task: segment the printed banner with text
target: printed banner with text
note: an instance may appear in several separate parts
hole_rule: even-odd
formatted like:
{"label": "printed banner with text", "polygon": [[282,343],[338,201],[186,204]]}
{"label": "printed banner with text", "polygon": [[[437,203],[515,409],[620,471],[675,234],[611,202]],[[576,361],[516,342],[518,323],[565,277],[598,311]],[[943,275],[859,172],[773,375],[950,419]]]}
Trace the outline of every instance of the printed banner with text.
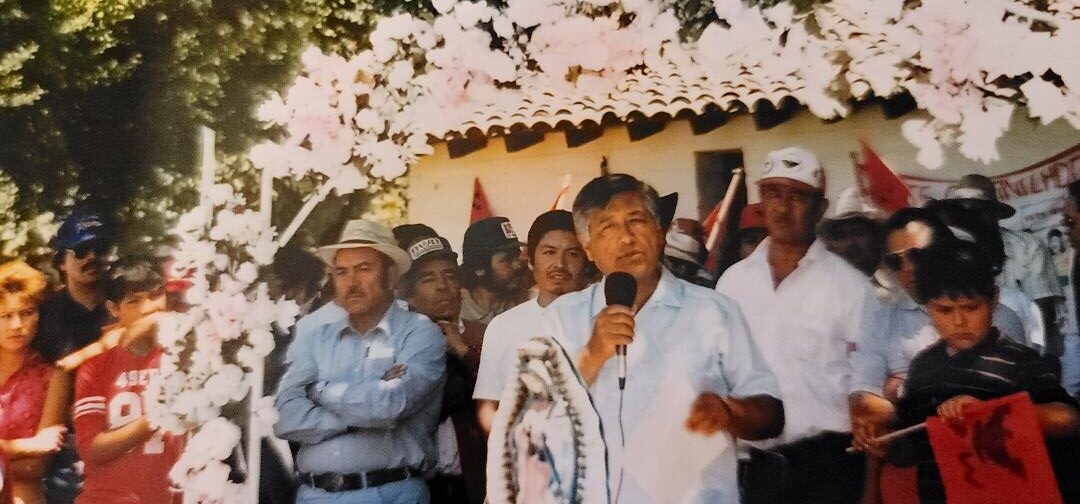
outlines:
{"label": "printed banner with text", "polygon": [[[999,199],[1013,206],[1017,211],[1016,215],[1001,222],[1002,226],[1031,233],[1040,239],[1048,248],[1053,257],[1058,276],[1067,297],[1059,307],[1059,325],[1063,330],[1074,334],[1078,332],[1075,304],[1072,300],[1072,289],[1067,288],[1072,256],[1061,218],[1061,213],[1066,189],[1069,184],[1080,179],[1080,143],[1047,159],[1016,171],[992,177]],[[915,201],[943,198],[955,181],[920,177],[900,174],[900,178],[908,185]]]}

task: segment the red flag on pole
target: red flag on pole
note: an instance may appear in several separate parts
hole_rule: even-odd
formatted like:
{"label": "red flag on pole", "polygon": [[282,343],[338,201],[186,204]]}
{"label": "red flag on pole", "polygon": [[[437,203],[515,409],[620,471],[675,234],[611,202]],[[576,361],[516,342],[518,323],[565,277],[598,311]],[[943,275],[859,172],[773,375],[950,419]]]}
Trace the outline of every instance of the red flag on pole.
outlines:
{"label": "red flag on pole", "polygon": [[470,224],[486,218],[494,216],[478,178],[474,178],[474,191],[470,219]]}
{"label": "red flag on pole", "polygon": [[887,213],[891,213],[903,208],[910,206],[911,191],[903,181],[885,165],[883,161],[865,140],[860,140],[862,152],[862,161],[855,160],[857,180],[861,194]]}
{"label": "red flag on pole", "polygon": [[936,417],[927,418],[926,427],[945,488],[948,502],[958,504],[1010,504],[1025,502],[1052,504],[1062,502],[1034,406],[1026,392],[1022,392],[999,399],[983,402],[966,411],[963,426],[949,424]]}

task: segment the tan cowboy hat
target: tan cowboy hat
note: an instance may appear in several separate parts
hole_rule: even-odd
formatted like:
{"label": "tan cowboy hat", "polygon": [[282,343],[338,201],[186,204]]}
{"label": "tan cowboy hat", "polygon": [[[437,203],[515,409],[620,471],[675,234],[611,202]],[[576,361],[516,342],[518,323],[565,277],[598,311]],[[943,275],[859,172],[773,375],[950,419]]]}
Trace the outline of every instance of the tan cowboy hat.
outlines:
{"label": "tan cowboy hat", "polygon": [[365,247],[372,248],[390,257],[397,267],[399,275],[409,270],[412,261],[408,253],[396,245],[396,241],[391,231],[383,225],[367,220],[349,220],[342,232],[338,243],[321,247],[317,251],[318,256],[328,265],[333,266],[334,258],[338,250]]}

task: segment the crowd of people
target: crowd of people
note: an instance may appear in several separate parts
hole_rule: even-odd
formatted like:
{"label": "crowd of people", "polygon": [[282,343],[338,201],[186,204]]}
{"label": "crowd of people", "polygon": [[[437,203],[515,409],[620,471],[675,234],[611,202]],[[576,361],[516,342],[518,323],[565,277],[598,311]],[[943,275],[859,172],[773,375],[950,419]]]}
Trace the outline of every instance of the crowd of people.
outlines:
{"label": "crowd of people", "polygon": [[[646,182],[625,174],[602,175],[584,185],[570,211],[552,210],[535,218],[523,243],[507,218],[493,216],[468,226],[459,256],[447,238],[422,222],[389,228],[367,220],[348,221],[336,241],[311,252],[287,246],[272,267],[271,291],[299,302],[303,316],[293,328],[274,328],[278,348],[267,360],[267,382],[280,416],[273,433],[291,444],[291,450],[265,450],[261,502],[484,503],[489,432],[507,387],[517,379],[519,347],[534,337],[551,338],[565,350],[588,389],[603,431],[612,502],[660,502],[632,457],[646,446],[663,446],[673,454],[693,453],[704,438],[721,435],[740,441],[700,467],[685,502],[810,503],[945,502],[944,486],[924,432],[886,441],[881,436],[935,416],[958,423],[973,404],[1026,391],[1035,405],[1064,501],[1080,503],[1080,356],[1070,353],[1058,317],[1076,317],[1076,307],[1066,307],[1050,253],[1034,236],[998,225],[1016,210],[998,200],[989,178],[965,176],[945,199],[887,214],[869,204],[854,190],[842,191],[834,206],[826,198],[826,173],[810,150],[792,147],[769,153],[756,185],[761,201],[743,208],[733,240],[740,259],[715,279],[706,268],[705,231],[697,220],[672,218],[672,210]],[[128,256],[111,263],[114,231],[99,215],[73,214],[52,241],[62,288],[49,289],[44,274],[19,261],[0,266],[0,439],[6,491],[18,502],[178,502],[183,491],[170,485],[167,472],[182,448],[182,438],[161,432],[145,415],[142,390],[159,369],[155,325],[179,289],[163,276],[160,262]],[[638,286],[630,306],[606,303],[604,286],[615,271],[630,274]],[[1079,181],[1070,186],[1063,217],[1067,241],[1080,247],[1080,186]],[[693,391],[685,411],[653,407],[675,389]],[[668,421],[696,435],[653,440],[656,421]],[[614,358],[625,344],[625,376]]]}

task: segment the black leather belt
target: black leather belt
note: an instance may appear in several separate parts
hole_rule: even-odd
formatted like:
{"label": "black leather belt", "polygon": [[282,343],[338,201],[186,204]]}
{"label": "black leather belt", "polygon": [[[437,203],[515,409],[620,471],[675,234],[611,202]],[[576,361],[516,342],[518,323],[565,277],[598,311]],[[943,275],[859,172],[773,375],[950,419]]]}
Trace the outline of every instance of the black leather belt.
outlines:
{"label": "black leather belt", "polygon": [[321,489],[328,492],[342,492],[359,490],[374,487],[415,477],[421,475],[420,471],[405,467],[371,471],[364,473],[299,473],[299,483]]}

